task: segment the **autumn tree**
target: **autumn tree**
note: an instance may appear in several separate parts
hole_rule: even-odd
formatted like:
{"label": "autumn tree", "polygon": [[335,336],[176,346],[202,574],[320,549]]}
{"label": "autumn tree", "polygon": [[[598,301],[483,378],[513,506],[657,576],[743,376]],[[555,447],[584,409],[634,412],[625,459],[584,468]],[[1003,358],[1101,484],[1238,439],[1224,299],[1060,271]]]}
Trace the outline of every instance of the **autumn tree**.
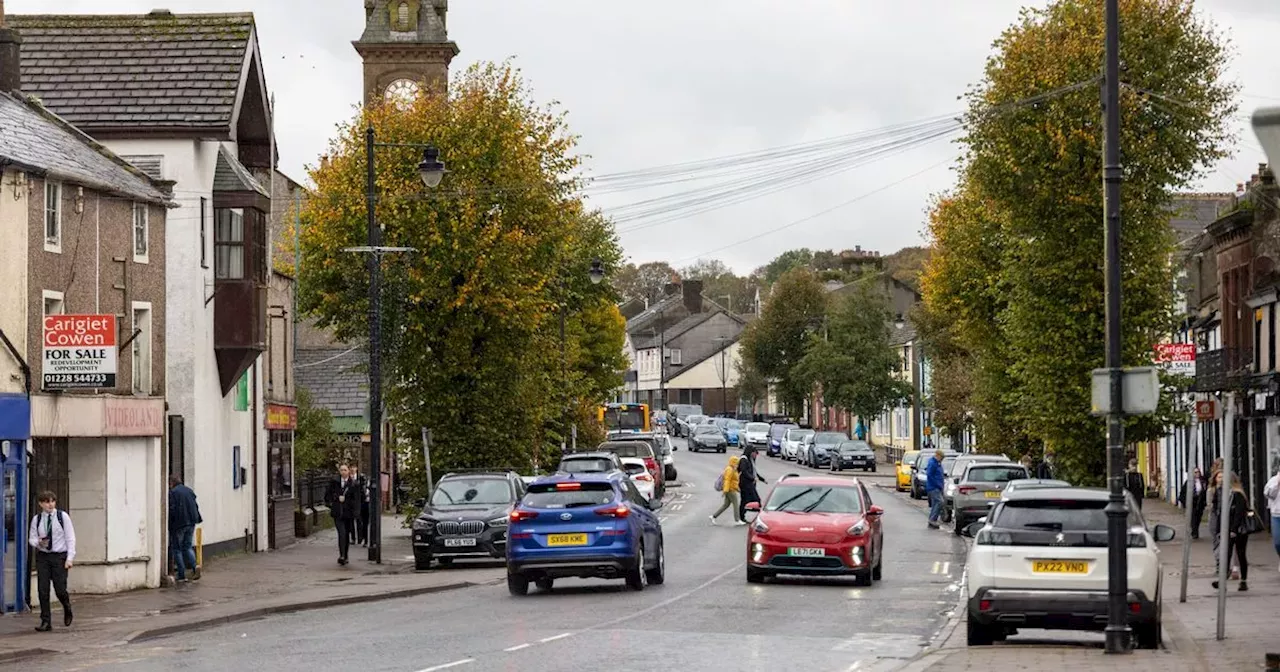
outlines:
{"label": "autumn tree", "polygon": [[681,276],[685,279],[699,280],[704,283],[702,293],[731,311],[738,313],[754,312],[756,293],[760,285],[759,280],[755,275],[737,276],[729,266],[720,260],[701,260],[682,269]]}
{"label": "autumn tree", "polygon": [[[575,173],[580,161],[560,111],[535,104],[518,72],[505,65],[479,65],[452,81],[448,97],[424,96],[406,105],[372,105],[339,131],[326,156],[310,174],[317,188],[303,210],[301,308],[346,341],[362,342],[368,327],[367,275],[362,257],[343,252],[344,248],[365,244],[365,126],[377,130],[377,216],[385,245],[413,249],[385,258],[384,326],[388,417],[415,437],[420,426],[432,429],[435,472],[459,467],[527,467],[544,448],[566,434],[582,408],[601,401],[620,384],[622,327],[609,283],[592,284],[588,274],[592,260],[599,257],[607,270],[619,266],[621,255],[611,223],[585,207]],[[422,144],[436,146],[450,170],[440,188],[424,193],[417,169]],[[422,467],[420,450],[407,450],[412,474]]]}
{"label": "autumn tree", "polygon": [[[929,310],[959,312],[955,328],[962,355],[973,357],[973,399],[983,447],[1010,440],[1022,449],[1052,446],[1069,475],[1087,483],[1105,473],[1103,424],[1089,415],[1090,371],[1103,365],[1103,249],[1102,130],[1098,78],[1103,57],[1104,7],[1089,0],[1056,0],[1043,9],[1028,9],[996,42],[982,82],[969,93],[960,187],[935,207],[930,226],[936,251],[922,282]],[[1186,188],[1202,169],[1228,153],[1236,87],[1224,81],[1229,55],[1226,40],[1194,12],[1191,0],[1120,0],[1122,40],[1121,141],[1125,174],[1123,210],[1123,359],[1126,366],[1150,364],[1153,344],[1171,329],[1173,281],[1169,261],[1172,245],[1167,206],[1175,190]],[[1156,439],[1169,418],[1158,415],[1130,421],[1126,435],[1133,441]]]}
{"label": "autumn tree", "polygon": [[340,457],[332,427],[332,415],[327,409],[315,405],[310,391],[304,388],[298,388],[296,396],[297,410],[297,419],[294,442],[294,473],[300,474],[319,469],[332,469]]}
{"label": "autumn tree", "polygon": [[675,281],[678,275],[674,268],[666,262],[657,261],[638,264],[628,263],[617,269],[610,279],[612,285],[623,299],[647,299],[651,302],[657,301],[662,295],[663,290],[666,285]]}

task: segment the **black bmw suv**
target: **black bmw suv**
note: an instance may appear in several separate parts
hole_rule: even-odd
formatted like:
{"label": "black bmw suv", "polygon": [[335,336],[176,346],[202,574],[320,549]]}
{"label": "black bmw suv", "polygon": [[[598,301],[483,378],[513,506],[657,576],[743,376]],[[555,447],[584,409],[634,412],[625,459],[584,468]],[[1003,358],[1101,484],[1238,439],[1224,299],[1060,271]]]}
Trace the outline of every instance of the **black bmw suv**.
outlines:
{"label": "black bmw suv", "polygon": [[454,559],[505,559],[509,512],[525,493],[524,481],[514,472],[478,471],[447,473],[435,484],[430,500],[411,526],[416,570],[428,570],[434,558],[443,567],[449,566]]}

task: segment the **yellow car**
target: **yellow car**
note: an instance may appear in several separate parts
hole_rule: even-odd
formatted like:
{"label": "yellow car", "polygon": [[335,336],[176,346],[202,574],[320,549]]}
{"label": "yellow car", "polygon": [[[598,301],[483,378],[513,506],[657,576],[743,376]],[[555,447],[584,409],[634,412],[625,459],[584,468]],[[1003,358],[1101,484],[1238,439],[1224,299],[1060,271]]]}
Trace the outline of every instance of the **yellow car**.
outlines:
{"label": "yellow car", "polygon": [[913,476],[912,467],[915,463],[920,451],[905,451],[902,458],[896,465],[896,491],[902,492],[910,490]]}

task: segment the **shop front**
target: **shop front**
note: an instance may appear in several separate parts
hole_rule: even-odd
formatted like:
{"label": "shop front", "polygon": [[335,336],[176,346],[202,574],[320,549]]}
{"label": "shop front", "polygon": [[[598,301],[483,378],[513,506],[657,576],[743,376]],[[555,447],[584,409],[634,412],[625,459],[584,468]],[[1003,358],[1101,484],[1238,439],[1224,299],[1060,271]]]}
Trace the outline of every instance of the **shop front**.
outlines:
{"label": "shop front", "polygon": [[0,614],[25,610],[27,603],[27,532],[27,465],[30,430],[30,404],[26,395],[0,394],[0,479],[3,514],[0,518]]}
{"label": "shop front", "polygon": [[295,512],[297,508],[293,467],[294,451],[294,440],[297,424],[297,407],[288,404],[268,403],[266,407],[265,427],[268,433],[268,495],[269,499],[268,514],[268,543],[270,549],[278,549],[293,544],[295,540]]}

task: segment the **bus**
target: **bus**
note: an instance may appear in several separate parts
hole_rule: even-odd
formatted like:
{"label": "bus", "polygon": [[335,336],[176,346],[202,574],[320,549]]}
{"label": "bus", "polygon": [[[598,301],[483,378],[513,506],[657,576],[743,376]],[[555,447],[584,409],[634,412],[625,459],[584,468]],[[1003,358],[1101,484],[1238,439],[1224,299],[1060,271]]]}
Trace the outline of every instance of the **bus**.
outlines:
{"label": "bus", "polygon": [[623,403],[607,403],[599,407],[599,420],[607,432],[647,432],[651,431],[650,410],[647,404]]}

